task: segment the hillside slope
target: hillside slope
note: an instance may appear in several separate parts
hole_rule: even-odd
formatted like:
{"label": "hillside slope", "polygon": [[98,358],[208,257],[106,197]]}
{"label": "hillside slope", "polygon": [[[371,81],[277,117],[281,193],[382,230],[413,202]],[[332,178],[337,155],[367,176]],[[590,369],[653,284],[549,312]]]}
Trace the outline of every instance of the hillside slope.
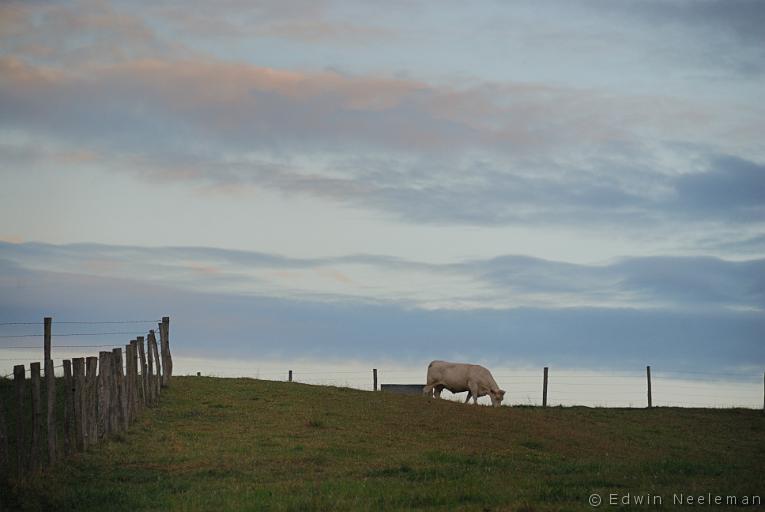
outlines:
{"label": "hillside slope", "polygon": [[146,412],[127,435],[104,444],[49,471],[44,478],[8,490],[2,499],[7,507],[28,510],[389,510],[421,508],[435,510],[592,510],[587,501],[591,493],[599,493],[607,502],[609,494],[662,497],[664,508],[672,508],[673,493],[748,496],[765,492],[762,470],[765,459],[765,415],[759,410],[616,409],[503,407],[499,409],[339,388],[243,379],[179,377],[163,397],[161,407]]}

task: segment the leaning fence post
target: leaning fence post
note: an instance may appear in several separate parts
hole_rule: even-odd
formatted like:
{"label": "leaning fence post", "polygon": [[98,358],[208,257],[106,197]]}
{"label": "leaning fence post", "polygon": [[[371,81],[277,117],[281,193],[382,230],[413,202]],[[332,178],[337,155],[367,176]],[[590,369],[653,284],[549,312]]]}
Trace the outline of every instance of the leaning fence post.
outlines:
{"label": "leaning fence post", "polygon": [[42,437],[42,416],[40,386],[40,372],[41,368],[39,362],[30,363],[30,377],[32,393],[32,438],[30,454],[30,470],[34,472],[41,467]]}
{"label": "leaning fence post", "polygon": [[17,463],[17,474],[21,477],[25,471],[25,465],[26,455],[28,448],[26,441],[26,424],[25,389],[25,369],[24,365],[14,365],[14,382],[15,386],[17,407],[16,414],[16,441]]}
{"label": "leaning fence post", "polygon": [[74,418],[74,390],[72,372],[72,365],[71,360],[63,360],[64,374],[65,395],[63,421],[64,421],[64,449],[65,453],[70,453],[75,445],[73,438],[74,434],[73,424]]}
{"label": "leaning fence post", "polygon": [[375,367],[373,370],[373,391],[377,391],[378,389],[378,379],[377,370]]}
{"label": "leaning fence post", "polygon": [[47,424],[48,458],[49,464],[53,464],[57,456],[57,440],[56,417],[56,385],[53,360],[48,358],[45,362],[45,373],[47,388]]}
{"label": "leaning fence post", "polygon": [[651,376],[651,367],[647,365],[646,369],[647,381],[647,394],[648,408],[652,408],[652,399]]}
{"label": "leaning fence post", "polygon": [[542,407],[546,407],[548,402],[547,397],[548,399],[548,376],[549,368],[544,366],[543,375],[543,394]]}
{"label": "leaning fence post", "polygon": [[74,416],[76,449],[81,452],[86,446],[86,414],[84,409],[85,393],[85,362],[84,358],[72,358],[73,369],[74,389]]}

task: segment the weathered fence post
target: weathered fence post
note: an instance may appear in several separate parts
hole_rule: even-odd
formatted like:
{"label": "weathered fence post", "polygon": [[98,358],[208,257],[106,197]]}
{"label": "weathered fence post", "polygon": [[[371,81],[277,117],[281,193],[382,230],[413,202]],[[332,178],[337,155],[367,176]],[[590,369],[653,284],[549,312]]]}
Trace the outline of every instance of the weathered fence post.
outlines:
{"label": "weathered fence post", "polygon": [[647,381],[647,394],[648,408],[652,408],[652,399],[651,376],[651,367],[647,365],[646,369]]}
{"label": "weathered fence post", "polygon": [[110,403],[111,395],[111,353],[107,351],[100,351],[98,364],[99,368],[98,383],[98,438],[103,439],[111,433],[110,414],[111,407]]}
{"label": "weathered fence post", "polygon": [[543,390],[542,403],[543,407],[546,407],[548,402],[547,398],[548,396],[548,373],[549,369],[548,367],[544,367],[543,374]]}
{"label": "weathered fence post", "polygon": [[47,432],[48,460],[49,464],[53,464],[56,460],[57,456],[57,439],[56,416],[56,386],[53,359],[47,359],[45,362],[45,373],[47,388]]}
{"label": "weathered fence post", "polygon": [[148,401],[149,405],[153,406],[156,401],[154,370],[154,355],[152,347],[152,342],[154,339],[154,331],[150,329],[147,339],[147,344],[146,348],[147,354],[147,377]]}
{"label": "weathered fence post", "polygon": [[137,347],[138,341],[135,339],[130,342],[130,370],[132,393],[132,408],[131,421],[135,421],[138,415],[139,409],[139,388],[138,365],[138,349]]}
{"label": "weathered fence post", "polygon": [[14,381],[15,387],[17,408],[16,413],[16,441],[17,463],[17,475],[22,476],[25,471],[25,465],[26,455],[28,448],[26,441],[26,427],[25,386],[25,369],[24,365],[14,365]]}
{"label": "weathered fence post", "polygon": [[155,400],[155,403],[158,403],[161,390],[161,379],[162,371],[160,361],[160,357],[156,339],[154,331],[151,331],[151,350],[154,355],[154,359],[156,368],[156,371],[153,377],[153,384]]}
{"label": "weathered fence post", "polygon": [[41,467],[42,439],[42,416],[40,386],[40,362],[34,362],[30,364],[30,377],[32,393],[32,438],[30,454],[30,470],[34,472]]}
{"label": "weathered fence post", "polygon": [[110,422],[115,432],[120,432],[126,430],[125,393],[122,370],[122,348],[114,348],[112,351],[112,406]]}
{"label": "weathered fence post", "polygon": [[10,464],[10,457],[8,451],[8,443],[6,421],[5,400],[0,400],[0,483],[4,482],[9,475],[8,468]]}
{"label": "weathered fence post", "polygon": [[70,453],[75,445],[73,424],[74,418],[74,388],[72,372],[72,365],[71,360],[63,360],[64,374],[65,392],[64,415],[63,419],[64,423],[64,450],[66,454]]}
{"label": "weathered fence post", "polygon": [[74,391],[74,416],[76,449],[81,452],[86,446],[86,414],[84,410],[85,392],[85,362],[84,358],[72,358],[73,369]]}
{"label": "weathered fence post", "polygon": [[144,342],[144,336],[139,336],[137,340],[138,351],[140,363],[140,383],[141,391],[140,395],[142,407],[146,407],[149,402],[148,395],[148,384],[147,365]]}
{"label": "weathered fence post", "polygon": [[87,442],[88,446],[96,444],[98,440],[98,358],[94,356],[87,357],[86,363],[87,373],[87,396],[86,400],[87,404]]}
{"label": "weathered fence post", "polygon": [[293,378],[293,374],[292,370],[289,370],[288,373],[288,382],[292,382]]}
{"label": "weathered fence post", "polygon": [[160,325],[160,338],[162,358],[162,387],[169,387],[172,374],[172,359],[169,344],[169,322],[170,320],[167,316],[162,318],[162,321]]}
{"label": "weathered fence post", "polygon": [[132,361],[131,353],[132,351],[132,345],[128,343],[125,347],[125,361],[124,363],[125,373],[123,381],[124,382],[125,396],[127,409],[126,410],[126,417],[128,426],[132,423],[133,417],[133,395],[134,391],[133,386],[131,361]]}
{"label": "weathered fence post", "polygon": [[377,368],[373,369],[373,391],[377,391],[378,389],[378,381]]}
{"label": "weathered fence post", "polygon": [[127,430],[129,423],[127,399],[126,379],[123,373],[123,365],[122,348],[116,348],[112,350],[114,359],[113,361],[116,379],[116,387],[118,400],[116,400],[118,418],[119,430],[123,431]]}
{"label": "weathered fence post", "polygon": [[51,337],[52,317],[44,317],[44,361],[51,359]]}

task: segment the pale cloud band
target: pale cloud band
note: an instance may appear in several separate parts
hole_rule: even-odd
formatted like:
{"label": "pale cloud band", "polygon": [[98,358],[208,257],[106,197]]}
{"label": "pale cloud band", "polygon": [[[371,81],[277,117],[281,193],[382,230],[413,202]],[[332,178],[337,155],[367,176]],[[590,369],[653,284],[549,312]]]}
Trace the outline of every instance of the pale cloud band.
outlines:
{"label": "pale cloud band", "polygon": [[507,309],[527,307],[558,308],[581,307],[648,309],[664,309],[682,311],[721,309],[761,312],[765,311],[765,260],[730,261],[708,257],[655,257],[627,258],[607,264],[593,265],[574,264],[513,255],[441,264],[420,262],[378,255],[356,255],[328,258],[295,258],[266,253],[199,247],[146,247],[81,244],[61,246],[36,243],[17,244],[0,242],[0,257],[12,268],[114,279],[137,279],[207,293],[232,293],[240,295],[337,302],[357,301],[429,309]]}

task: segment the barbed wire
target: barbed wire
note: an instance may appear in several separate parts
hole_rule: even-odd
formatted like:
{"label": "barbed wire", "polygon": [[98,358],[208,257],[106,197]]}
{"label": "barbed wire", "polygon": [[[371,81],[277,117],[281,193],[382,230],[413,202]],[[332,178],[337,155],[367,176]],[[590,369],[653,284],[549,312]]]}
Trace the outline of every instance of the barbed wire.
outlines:
{"label": "barbed wire", "polygon": [[[115,335],[142,335],[147,333],[145,332],[99,332],[97,333],[54,333],[50,336],[55,337],[87,336]],[[41,334],[27,334],[25,335],[0,335],[0,338],[17,338],[40,337],[45,337]]]}
{"label": "barbed wire", "polygon": [[[99,321],[62,321],[54,320],[53,323],[58,324],[78,324],[87,325],[110,324],[120,324],[143,323],[160,323],[162,319],[158,319],[154,320],[121,320]],[[0,326],[5,325],[44,325],[44,322],[17,322],[0,322]]]}
{"label": "barbed wire", "polygon": [[[89,345],[56,345],[53,347],[54,349],[63,348],[76,348],[99,347],[120,347],[123,345],[115,344],[93,344]],[[36,346],[10,346],[8,347],[2,347],[2,349],[22,349],[39,350],[40,347]]]}

